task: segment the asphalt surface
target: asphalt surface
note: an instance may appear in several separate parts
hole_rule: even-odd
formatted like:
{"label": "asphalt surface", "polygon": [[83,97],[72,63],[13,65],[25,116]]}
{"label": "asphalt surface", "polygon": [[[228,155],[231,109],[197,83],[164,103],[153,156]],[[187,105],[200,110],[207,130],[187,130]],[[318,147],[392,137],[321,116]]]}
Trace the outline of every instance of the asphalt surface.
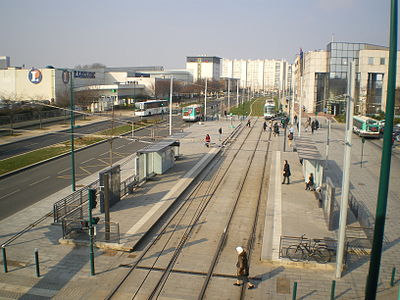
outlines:
{"label": "asphalt surface", "polygon": [[[0,180],[0,220],[5,218],[22,209],[29,206],[46,197],[70,185],[71,185],[71,161],[70,154],[47,162],[7,177]],[[106,142],[88,148],[75,153],[75,176],[76,182],[110,165],[110,143]],[[114,163],[119,160],[134,153],[146,145],[144,142],[122,138],[118,138],[112,141],[113,154],[112,159]],[[169,131],[167,122],[157,126],[155,136],[167,136]],[[187,126],[178,116],[174,118],[173,122],[174,126],[173,131],[180,131],[182,126]],[[149,137],[151,134],[151,128],[145,128],[134,133],[136,137],[145,136]]]}

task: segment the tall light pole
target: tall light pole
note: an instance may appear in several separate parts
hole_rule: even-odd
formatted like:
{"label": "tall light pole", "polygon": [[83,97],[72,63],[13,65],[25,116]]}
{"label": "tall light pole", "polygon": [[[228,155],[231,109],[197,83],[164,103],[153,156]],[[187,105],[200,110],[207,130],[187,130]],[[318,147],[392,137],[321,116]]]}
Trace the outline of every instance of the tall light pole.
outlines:
{"label": "tall light pole", "polygon": [[[71,152],[71,170],[72,190],[73,192],[76,191],[75,168],[74,146],[74,127],[75,123],[74,116],[74,106],[73,85],[73,72],[72,70],[69,72],[70,76],[70,128],[71,136],[70,134]],[[68,72],[66,71],[64,70],[64,72]]]}
{"label": "tall light pole", "polygon": [[237,101],[237,107],[239,107],[239,80],[236,80],[236,87]]}
{"label": "tall light pole", "polygon": [[169,112],[169,134],[171,137],[172,133],[172,102],[173,86],[173,76],[171,76],[170,87],[170,102],[169,109],[170,107]]}
{"label": "tall light pole", "polygon": [[351,161],[352,135],[353,126],[354,96],[355,85],[354,83],[355,75],[355,63],[353,60],[349,65],[347,76],[347,92],[348,92],[346,112],[346,122],[345,145],[344,161],[343,168],[342,187],[339,224],[338,241],[336,260],[336,278],[341,278],[341,275],[343,267],[343,262],[345,246],[346,234],[347,216],[349,192],[350,167]]}
{"label": "tall light pole", "polygon": [[231,106],[230,105],[230,88],[231,90],[230,83],[230,78],[228,78],[228,114]]}
{"label": "tall light pole", "polygon": [[205,78],[205,95],[204,99],[205,103],[204,112],[204,121],[208,120],[207,119],[207,78]]}
{"label": "tall light pole", "polygon": [[301,134],[301,128],[302,108],[302,89],[303,81],[303,77],[301,74],[300,81],[300,93],[299,108],[298,129],[298,135],[300,138]]}
{"label": "tall light pole", "polygon": [[391,0],[390,35],[389,65],[388,74],[387,96],[385,120],[385,127],[381,162],[380,177],[376,213],[373,242],[365,295],[365,300],[374,300],[376,297],[377,286],[379,275],[380,263],[382,251],[386,213],[391,161],[392,151],[392,136],[394,113],[396,83],[397,53],[397,28],[398,0]]}

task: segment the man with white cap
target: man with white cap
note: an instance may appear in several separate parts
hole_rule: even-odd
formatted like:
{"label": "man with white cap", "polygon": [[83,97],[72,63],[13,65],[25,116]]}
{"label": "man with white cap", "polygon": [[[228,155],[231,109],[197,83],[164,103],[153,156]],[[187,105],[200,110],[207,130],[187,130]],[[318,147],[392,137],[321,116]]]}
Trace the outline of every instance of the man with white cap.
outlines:
{"label": "man with white cap", "polygon": [[249,277],[249,270],[248,257],[246,251],[241,247],[239,246],[235,248],[238,254],[238,258],[236,266],[237,268],[237,279],[235,283],[234,284],[235,286],[239,286],[241,285],[240,281],[242,281],[244,285],[246,282],[248,286],[248,289],[251,289],[255,287],[249,280],[248,275]]}

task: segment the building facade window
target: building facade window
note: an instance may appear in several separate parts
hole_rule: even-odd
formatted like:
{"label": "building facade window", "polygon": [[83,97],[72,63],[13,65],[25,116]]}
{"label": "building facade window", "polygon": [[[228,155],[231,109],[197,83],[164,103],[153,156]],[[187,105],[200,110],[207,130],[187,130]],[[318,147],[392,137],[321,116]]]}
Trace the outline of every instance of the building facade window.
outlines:
{"label": "building facade window", "polygon": [[366,106],[366,110],[367,114],[376,114],[380,112],[382,103],[383,78],[384,74],[382,73],[368,73],[367,92]]}
{"label": "building facade window", "polygon": [[380,65],[385,65],[385,59],[386,58],[382,57],[380,59]]}
{"label": "building facade window", "polygon": [[374,63],[374,58],[372,57],[368,57],[368,65],[373,65]]}

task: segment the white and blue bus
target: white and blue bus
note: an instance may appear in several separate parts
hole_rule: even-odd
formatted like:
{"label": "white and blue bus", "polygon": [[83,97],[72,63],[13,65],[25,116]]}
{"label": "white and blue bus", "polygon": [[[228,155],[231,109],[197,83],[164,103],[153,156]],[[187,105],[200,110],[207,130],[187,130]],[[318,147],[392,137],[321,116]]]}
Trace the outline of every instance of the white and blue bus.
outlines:
{"label": "white and blue bus", "polygon": [[264,118],[267,120],[272,119],[276,116],[275,105],[273,101],[271,100],[267,100],[264,106]]}
{"label": "white and blue bus", "polygon": [[353,119],[353,132],[362,137],[370,137],[379,138],[380,136],[380,126],[377,120],[364,116],[354,116]]}
{"label": "white and blue bus", "polygon": [[187,106],[182,108],[182,117],[184,121],[190,121],[195,122],[201,120],[203,116],[203,106],[198,104],[193,105]]}
{"label": "white and blue bus", "polygon": [[147,100],[149,101],[140,102],[136,102],[135,105],[135,116],[148,116],[160,114],[167,113],[169,112],[168,105],[168,100]]}

